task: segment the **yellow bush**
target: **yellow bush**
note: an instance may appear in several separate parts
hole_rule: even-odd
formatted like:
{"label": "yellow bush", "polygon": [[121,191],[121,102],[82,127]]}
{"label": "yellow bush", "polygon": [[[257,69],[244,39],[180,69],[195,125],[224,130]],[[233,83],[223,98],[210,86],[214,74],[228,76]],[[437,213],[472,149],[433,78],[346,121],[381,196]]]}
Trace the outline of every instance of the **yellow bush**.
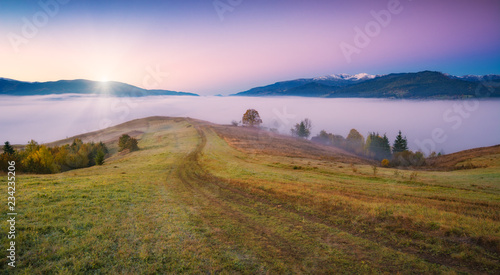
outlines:
{"label": "yellow bush", "polygon": [[381,165],[384,167],[389,167],[389,160],[388,159],[384,159],[381,161]]}

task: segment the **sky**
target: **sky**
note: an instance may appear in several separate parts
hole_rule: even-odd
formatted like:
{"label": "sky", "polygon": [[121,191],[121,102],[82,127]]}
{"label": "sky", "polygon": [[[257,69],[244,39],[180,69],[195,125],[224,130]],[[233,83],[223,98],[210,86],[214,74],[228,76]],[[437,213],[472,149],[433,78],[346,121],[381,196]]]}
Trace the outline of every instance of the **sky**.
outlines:
{"label": "sky", "polygon": [[224,0],[126,1],[59,0],[21,1],[1,0],[0,8],[0,76],[23,81],[52,81],[64,79],[114,80],[149,89],[164,89],[197,93],[201,95],[231,94],[279,81],[343,73],[354,74],[359,73],[380,74],[434,70],[455,75],[478,74],[500,74],[500,1],[496,0],[419,0],[342,1],[310,0]]}

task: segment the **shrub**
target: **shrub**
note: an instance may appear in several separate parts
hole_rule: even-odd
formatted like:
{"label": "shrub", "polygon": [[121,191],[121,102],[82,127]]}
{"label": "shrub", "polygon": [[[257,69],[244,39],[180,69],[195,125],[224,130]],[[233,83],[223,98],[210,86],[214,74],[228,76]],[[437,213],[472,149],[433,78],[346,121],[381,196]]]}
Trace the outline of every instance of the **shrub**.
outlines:
{"label": "shrub", "polygon": [[390,163],[388,159],[384,159],[381,161],[381,165],[384,167],[389,167]]}
{"label": "shrub", "polygon": [[416,172],[412,172],[409,177],[410,181],[416,181],[417,177],[418,177],[418,173]]}
{"label": "shrub", "polygon": [[133,151],[139,150],[138,146],[138,142],[137,139],[133,138],[126,134],[123,134],[119,139],[119,150],[120,152],[126,149],[130,149],[128,150]]}
{"label": "shrub", "polygon": [[391,166],[395,167],[400,166],[406,167],[411,166],[421,166],[425,165],[425,159],[423,153],[419,152],[415,153],[409,150],[405,150],[407,151],[399,152],[394,154],[391,162]]}
{"label": "shrub", "polygon": [[352,162],[350,165],[350,166],[353,172],[356,173],[357,173],[358,170],[357,167],[356,168]]}

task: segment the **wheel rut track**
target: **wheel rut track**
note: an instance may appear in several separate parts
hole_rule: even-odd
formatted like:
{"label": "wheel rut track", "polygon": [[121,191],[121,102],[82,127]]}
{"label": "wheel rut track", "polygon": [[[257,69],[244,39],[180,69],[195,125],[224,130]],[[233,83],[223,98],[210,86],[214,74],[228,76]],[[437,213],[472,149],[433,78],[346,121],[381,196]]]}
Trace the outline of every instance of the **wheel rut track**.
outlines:
{"label": "wheel rut track", "polygon": [[[209,201],[211,205],[216,206],[221,213],[235,222],[240,226],[252,230],[256,236],[260,236],[261,240],[265,240],[265,245],[269,245],[274,247],[281,252],[280,256],[300,262],[302,258],[296,247],[289,241],[282,237],[272,232],[268,229],[252,221],[238,210],[230,211],[233,207],[224,202],[228,197],[219,198],[218,190],[223,189],[229,190],[233,192],[237,190],[231,190],[222,184],[225,181],[216,177],[205,171],[198,162],[199,157],[206,144],[206,136],[201,127],[195,124],[195,128],[200,139],[200,141],[194,150],[187,154],[178,167],[177,174],[180,180],[195,194],[199,194]],[[208,223],[211,223],[208,219],[203,219]],[[240,203],[233,199],[229,201]],[[243,194],[240,190],[239,194]]]}
{"label": "wheel rut track", "polygon": [[[427,262],[452,268],[459,272],[472,273],[476,273],[478,267],[473,265],[465,267],[461,262],[450,257],[442,257],[435,255],[425,254],[411,247],[403,247],[389,243],[380,239],[375,235],[368,233],[359,233],[347,227],[332,223],[320,216],[314,215],[310,213],[298,210],[294,207],[285,203],[279,203],[263,196],[249,193],[235,187],[232,187],[228,180],[219,178],[204,170],[199,161],[199,157],[207,143],[207,139],[203,128],[208,126],[199,125],[195,122],[191,122],[196,130],[200,140],[195,149],[188,153],[178,167],[177,173],[182,183],[189,187],[196,194],[200,194],[214,204],[218,206],[222,213],[233,220],[257,233],[256,235],[264,236],[268,243],[283,252],[282,256],[299,261],[303,260],[301,250],[289,241],[278,235],[274,234],[268,229],[253,222],[244,215],[238,211],[228,211],[228,205],[221,200],[216,193],[222,191],[235,195],[233,196],[225,196],[221,199],[230,201],[230,202],[248,207],[253,205],[247,201],[257,201],[270,207],[283,206],[281,209],[294,213],[301,216],[310,222],[324,225],[339,230],[346,232],[354,236],[374,242],[384,246],[404,253],[411,254]],[[280,217],[275,215],[274,218],[283,218],[286,222],[290,222],[289,218]],[[328,235],[323,237],[327,239]]]}

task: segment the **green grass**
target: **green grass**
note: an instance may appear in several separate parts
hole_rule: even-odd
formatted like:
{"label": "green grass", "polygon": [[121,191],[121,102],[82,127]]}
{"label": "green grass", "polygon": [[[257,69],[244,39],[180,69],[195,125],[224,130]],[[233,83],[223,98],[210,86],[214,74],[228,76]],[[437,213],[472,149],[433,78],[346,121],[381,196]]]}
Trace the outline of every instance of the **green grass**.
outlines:
{"label": "green grass", "polygon": [[[127,154],[115,154],[102,166],[76,170],[54,175],[24,175],[17,178],[16,198],[18,215],[16,242],[19,255],[16,270],[20,274],[72,273],[272,273],[431,273],[442,274],[467,273],[499,273],[500,243],[500,158],[496,155],[486,159],[471,160],[480,163],[488,161],[487,168],[443,172],[419,171],[410,179],[413,171],[378,168],[375,176],[370,165],[342,163],[317,159],[250,153],[230,147],[212,128],[204,123],[187,119],[157,119],[151,122],[139,142],[140,151]],[[6,257],[0,257],[0,267],[5,273],[9,271]],[[0,237],[5,252],[7,242],[6,233]],[[0,230],[8,233],[6,221]],[[7,213],[6,206],[2,204],[0,211]]]}

